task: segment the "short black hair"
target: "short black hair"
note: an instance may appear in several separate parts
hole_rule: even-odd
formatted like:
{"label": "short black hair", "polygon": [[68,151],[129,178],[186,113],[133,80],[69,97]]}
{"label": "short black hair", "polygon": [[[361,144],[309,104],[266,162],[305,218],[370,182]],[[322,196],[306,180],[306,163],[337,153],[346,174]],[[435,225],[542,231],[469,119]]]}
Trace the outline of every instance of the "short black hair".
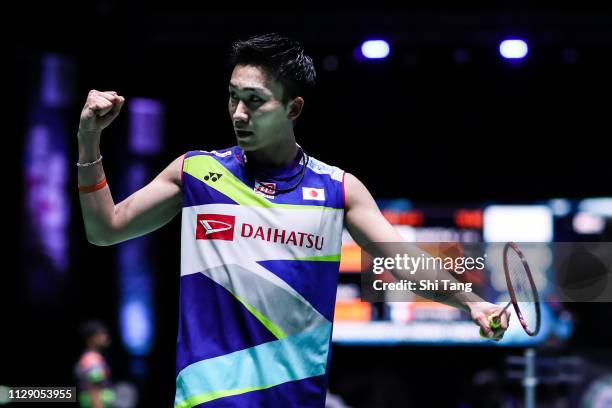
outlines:
{"label": "short black hair", "polygon": [[245,40],[237,40],[232,45],[230,55],[230,62],[233,68],[237,65],[251,65],[261,68],[274,79],[281,83],[284,89],[282,102],[287,103],[290,99],[308,94],[315,84],[316,74],[312,58],[304,53],[303,46],[295,39],[276,33],[269,33],[253,36]]}
{"label": "short black hair", "polygon": [[93,319],[85,322],[79,326],[79,333],[82,339],[82,340],[86,341],[93,336],[100,332],[109,332],[105,324],[98,320]]}

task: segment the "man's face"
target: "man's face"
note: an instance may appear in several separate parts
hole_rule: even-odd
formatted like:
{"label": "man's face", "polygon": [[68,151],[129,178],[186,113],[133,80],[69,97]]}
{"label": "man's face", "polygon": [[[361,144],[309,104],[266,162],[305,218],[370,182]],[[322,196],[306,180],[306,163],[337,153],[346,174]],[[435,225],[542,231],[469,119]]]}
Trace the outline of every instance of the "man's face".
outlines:
{"label": "man's face", "polygon": [[288,129],[292,128],[292,122],[288,115],[288,107],[282,103],[283,90],[282,85],[272,78],[268,78],[262,69],[251,65],[237,65],[232,73],[229,85],[229,98],[228,107],[239,146],[246,151],[255,151],[278,142],[286,135]]}
{"label": "man's face", "polygon": [[98,349],[102,349],[106,348],[110,345],[111,341],[109,334],[104,330],[97,332],[92,338],[93,345]]}

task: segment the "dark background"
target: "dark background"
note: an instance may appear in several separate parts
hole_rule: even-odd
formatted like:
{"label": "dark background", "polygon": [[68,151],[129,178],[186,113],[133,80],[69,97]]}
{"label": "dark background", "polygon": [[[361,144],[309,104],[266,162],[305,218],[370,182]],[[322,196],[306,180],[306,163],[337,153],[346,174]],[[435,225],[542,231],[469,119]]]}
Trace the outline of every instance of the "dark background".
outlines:
{"label": "dark background", "polygon": [[[526,2],[476,3],[459,9],[453,2],[412,2],[410,6],[384,5],[345,8],[314,2],[296,9],[275,5],[194,6],[179,0],[162,7],[143,2],[93,1],[75,6],[21,5],[7,16],[13,20],[5,40],[8,51],[5,96],[4,179],[9,188],[3,206],[10,233],[5,235],[5,260],[0,287],[2,318],[0,360],[0,385],[65,385],[73,383],[71,370],[80,350],[75,327],[84,319],[95,316],[107,321],[116,340],[109,353],[116,379],[129,379],[128,357],[118,338],[114,247],[96,247],[86,242],[76,191],[71,196],[71,268],[57,296],[50,300],[32,300],[24,275],[32,256],[24,246],[23,173],[24,140],[29,123],[28,107],[37,88],[40,56],[50,51],[71,57],[77,67],[75,97],[68,114],[76,135],[80,110],[89,89],[115,90],[129,99],[138,96],[162,100],[166,107],[164,151],[150,163],[156,173],[187,150],[223,148],[235,144],[226,106],[229,69],[225,59],[231,41],[255,33],[278,31],[300,38],[318,70],[318,90],[306,104],[304,115],[296,130],[298,141],[308,153],[357,175],[376,197],[406,197],[424,203],[460,203],[529,202],[556,197],[610,196],[609,102],[611,86],[612,14],[596,5],[530,4]],[[330,387],[355,406],[420,406],[434,394],[440,406],[459,406],[460,402],[474,403],[485,398],[472,381],[479,369],[499,370],[506,355],[521,350],[426,347],[366,348],[335,347]],[[180,223],[177,218],[153,235],[152,263],[157,265],[155,288],[155,346],[146,361],[149,375],[139,384],[145,406],[167,406],[174,397],[174,356],[177,328]],[[125,148],[127,122],[123,114],[105,133],[102,140],[105,168],[111,187],[123,166],[115,160]],[[352,55],[363,39],[378,35],[392,42],[392,55],[386,61],[358,63]],[[519,63],[504,62],[497,53],[500,40],[518,35],[530,44],[529,58]],[[569,347],[571,352],[605,346],[589,333],[580,332]],[[337,56],[339,69],[330,72],[321,67],[324,57]],[[607,305],[582,307],[585,315],[610,311]],[[467,63],[457,63],[452,56],[460,49],[470,54]],[[72,138],[70,162],[76,161],[76,139]],[[74,170],[71,185],[77,185]]]}

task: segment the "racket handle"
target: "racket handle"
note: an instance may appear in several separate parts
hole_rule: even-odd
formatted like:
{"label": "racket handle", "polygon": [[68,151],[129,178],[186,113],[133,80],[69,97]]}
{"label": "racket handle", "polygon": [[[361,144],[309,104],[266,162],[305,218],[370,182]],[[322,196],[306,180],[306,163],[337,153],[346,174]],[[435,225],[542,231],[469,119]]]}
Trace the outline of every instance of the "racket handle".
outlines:
{"label": "racket handle", "polygon": [[[501,319],[499,315],[492,315],[488,317],[489,325],[489,327],[494,330],[498,329],[501,325]],[[485,333],[483,329],[481,327],[480,330],[480,336],[484,338],[489,338]]]}
{"label": "racket handle", "polygon": [[492,315],[488,317],[490,329],[491,328],[495,330],[501,327],[501,319],[500,315]]}

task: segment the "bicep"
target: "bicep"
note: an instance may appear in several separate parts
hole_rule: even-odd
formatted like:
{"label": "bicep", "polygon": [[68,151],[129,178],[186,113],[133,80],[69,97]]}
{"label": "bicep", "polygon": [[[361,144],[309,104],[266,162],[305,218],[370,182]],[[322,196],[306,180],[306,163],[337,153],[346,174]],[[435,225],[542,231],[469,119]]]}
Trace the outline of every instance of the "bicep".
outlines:
{"label": "bicep", "polygon": [[399,234],[391,225],[383,215],[379,209],[374,199],[363,183],[350,173],[345,174],[345,224],[349,232],[355,241],[363,248],[372,243],[379,242],[401,242],[402,238]]}
{"label": "bicep", "polygon": [[182,205],[182,198],[180,182],[180,175],[182,171],[182,155],[174,161],[146,186],[137,191],[115,206],[114,219],[111,229],[112,243],[122,242],[151,232],[166,224],[179,213]]}

